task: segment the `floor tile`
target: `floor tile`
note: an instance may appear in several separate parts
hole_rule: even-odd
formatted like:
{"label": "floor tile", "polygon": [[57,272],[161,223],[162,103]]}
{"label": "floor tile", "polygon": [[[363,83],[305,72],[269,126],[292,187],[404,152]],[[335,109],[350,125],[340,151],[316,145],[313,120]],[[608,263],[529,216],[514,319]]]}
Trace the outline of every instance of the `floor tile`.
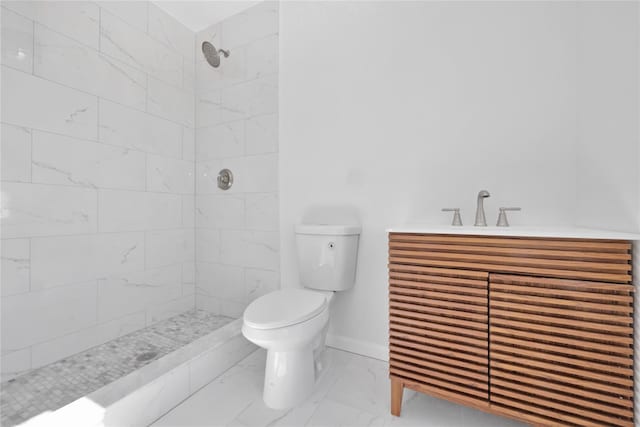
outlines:
{"label": "floor tile", "polygon": [[311,396],[299,405],[288,410],[274,410],[266,407],[262,398],[262,392],[266,352],[262,349],[257,350],[192,396],[155,423],[152,427],[190,427],[203,426],[254,427],[297,427],[304,426],[325,427],[348,426],[421,427],[516,427],[522,424],[408,390],[404,393],[402,417],[391,416],[389,410],[389,382],[386,362],[373,359],[338,350],[327,348],[323,359],[326,367]]}

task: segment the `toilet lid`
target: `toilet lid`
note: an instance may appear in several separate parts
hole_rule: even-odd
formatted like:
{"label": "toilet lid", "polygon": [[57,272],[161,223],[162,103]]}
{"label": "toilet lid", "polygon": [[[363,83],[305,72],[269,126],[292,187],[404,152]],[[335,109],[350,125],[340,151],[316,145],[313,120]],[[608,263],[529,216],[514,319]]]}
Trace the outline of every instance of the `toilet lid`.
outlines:
{"label": "toilet lid", "polygon": [[327,300],[325,295],[321,293],[308,290],[298,289],[286,289],[272,292],[257,299],[250,304],[246,309],[244,313],[244,323],[249,326],[258,329],[273,329],[288,326],[305,321],[315,316],[323,310],[327,304]]}

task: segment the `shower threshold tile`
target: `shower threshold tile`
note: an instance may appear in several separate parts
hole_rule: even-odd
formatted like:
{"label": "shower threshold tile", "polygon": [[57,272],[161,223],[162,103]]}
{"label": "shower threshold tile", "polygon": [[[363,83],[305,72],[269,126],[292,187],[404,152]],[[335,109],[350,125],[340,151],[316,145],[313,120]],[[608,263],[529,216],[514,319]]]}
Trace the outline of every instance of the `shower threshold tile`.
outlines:
{"label": "shower threshold tile", "polygon": [[16,425],[42,413],[54,411],[184,346],[231,322],[232,318],[213,314],[203,310],[191,310],[129,334],[29,372],[14,379],[0,384],[0,424],[6,427]]}

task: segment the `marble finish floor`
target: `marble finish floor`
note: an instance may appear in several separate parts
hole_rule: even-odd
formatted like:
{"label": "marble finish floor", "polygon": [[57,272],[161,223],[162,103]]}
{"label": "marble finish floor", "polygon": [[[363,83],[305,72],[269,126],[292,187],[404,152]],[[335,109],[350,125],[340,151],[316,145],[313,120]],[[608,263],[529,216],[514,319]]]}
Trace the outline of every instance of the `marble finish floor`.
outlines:
{"label": "marble finish floor", "polygon": [[266,407],[262,399],[263,378],[266,352],[260,348],[183,402],[151,426],[158,427],[230,426],[237,427],[288,426],[294,427],[307,426],[335,427],[340,426],[453,427],[494,427],[523,426],[523,424],[406,390],[401,418],[389,414],[389,384],[386,362],[381,361],[333,349],[328,349],[329,368],[321,379],[313,395],[296,407],[289,410],[273,410]]}
{"label": "marble finish floor", "polygon": [[85,351],[32,371],[0,385],[0,399],[1,425],[7,427],[19,424],[41,413],[58,409],[112,382],[229,323],[233,318],[213,314],[203,310],[191,310]]}

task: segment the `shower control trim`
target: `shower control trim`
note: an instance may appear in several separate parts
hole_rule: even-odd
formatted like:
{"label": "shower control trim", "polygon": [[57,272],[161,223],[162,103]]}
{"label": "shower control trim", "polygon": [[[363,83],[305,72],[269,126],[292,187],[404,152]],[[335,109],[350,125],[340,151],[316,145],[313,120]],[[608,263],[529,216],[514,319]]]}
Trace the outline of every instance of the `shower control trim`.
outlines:
{"label": "shower control trim", "polygon": [[231,188],[231,187],[233,183],[233,176],[232,172],[228,169],[223,169],[218,173],[217,181],[217,185],[220,189],[225,191]]}

